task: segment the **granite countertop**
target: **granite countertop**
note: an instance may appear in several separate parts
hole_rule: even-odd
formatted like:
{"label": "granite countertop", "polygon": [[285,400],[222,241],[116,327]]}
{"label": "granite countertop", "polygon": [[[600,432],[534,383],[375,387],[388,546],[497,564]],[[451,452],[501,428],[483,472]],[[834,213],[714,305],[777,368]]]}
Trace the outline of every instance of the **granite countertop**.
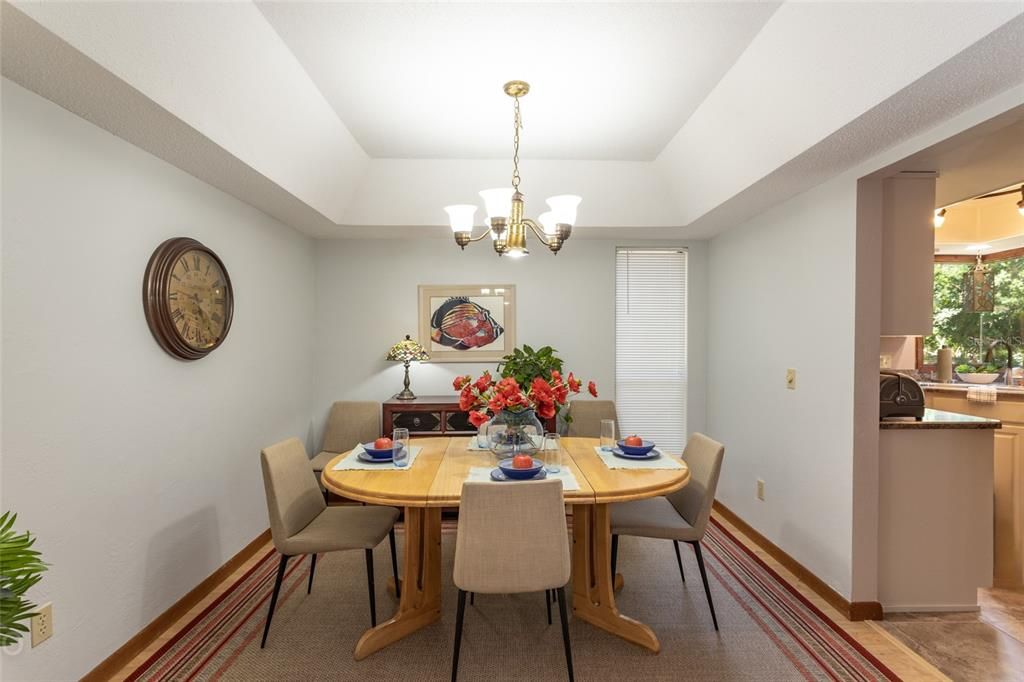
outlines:
{"label": "granite countertop", "polygon": [[918,421],[911,417],[894,417],[880,421],[879,428],[883,430],[895,429],[899,430],[922,429],[1000,429],[1002,424],[999,420],[945,411],[925,408],[923,420]]}
{"label": "granite countertop", "polygon": [[965,395],[969,388],[979,388],[990,387],[995,389],[999,400],[1008,399],[1016,401],[1024,401],[1024,387],[1019,386],[1009,387],[1002,383],[982,385],[962,383],[944,383],[923,381],[919,383],[925,392],[947,393]]}

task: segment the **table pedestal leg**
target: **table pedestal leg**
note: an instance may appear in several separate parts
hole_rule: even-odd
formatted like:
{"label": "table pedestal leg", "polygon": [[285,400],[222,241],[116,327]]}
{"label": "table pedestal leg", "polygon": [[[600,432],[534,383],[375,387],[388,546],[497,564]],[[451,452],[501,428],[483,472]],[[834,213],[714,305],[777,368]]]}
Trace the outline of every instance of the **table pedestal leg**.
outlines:
{"label": "table pedestal leg", "polygon": [[441,614],[441,508],[418,508],[406,507],[405,512],[405,547],[400,599],[398,610],[392,618],[365,632],[356,644],[353,658],[360,660],[439,619]]}
{"label": "table pedestal leg", "polygon": [[573,612],[575,616],[611,633],[656,653],[660,651],[660,643],[651,628],[646,625],[619,613],[615,603],[610,563],[611,558],[610,537],[610,510],[607,504],[575,505],[573,511]]}

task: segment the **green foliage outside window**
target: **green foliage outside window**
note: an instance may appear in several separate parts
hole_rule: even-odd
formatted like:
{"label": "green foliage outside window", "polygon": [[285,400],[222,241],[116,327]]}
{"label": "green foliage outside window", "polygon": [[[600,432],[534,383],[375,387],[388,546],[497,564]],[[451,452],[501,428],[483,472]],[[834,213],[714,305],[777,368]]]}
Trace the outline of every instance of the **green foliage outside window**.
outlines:
{"label": "green foliage outside window", "polygon": [[[962,277],[973,266],[965,264],[936,264],[934,282],[934,312],[933,335],[925,338],[925,363],[935,363],[937,350],[945,344],[953,349],[954,365],[962,363],[981,363],[990,343],[995,340],[1004,340],[1014,346],[1016,356],[1015,365],[1020,367],[1024,350],[1024,257],[986,263],[995,275],[995,311],[990,313],[975,313],[963,311]],[[1006,350],[999,346],[996,352],[996,365],[1003,366],[1006,362]]]}

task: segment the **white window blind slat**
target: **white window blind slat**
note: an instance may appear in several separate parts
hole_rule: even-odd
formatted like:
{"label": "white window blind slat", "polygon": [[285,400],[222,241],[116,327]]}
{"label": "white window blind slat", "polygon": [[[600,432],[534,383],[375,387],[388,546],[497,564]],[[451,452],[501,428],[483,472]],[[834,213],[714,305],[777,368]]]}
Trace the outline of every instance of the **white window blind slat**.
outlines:
{"label": "white window blind slat", "polygon": [[681,452],[686,438],[687,336],[687,253],[685,249],[619,248],[616,257],[616,406],[623,435],[635,433],[656,442],[670,451]]}

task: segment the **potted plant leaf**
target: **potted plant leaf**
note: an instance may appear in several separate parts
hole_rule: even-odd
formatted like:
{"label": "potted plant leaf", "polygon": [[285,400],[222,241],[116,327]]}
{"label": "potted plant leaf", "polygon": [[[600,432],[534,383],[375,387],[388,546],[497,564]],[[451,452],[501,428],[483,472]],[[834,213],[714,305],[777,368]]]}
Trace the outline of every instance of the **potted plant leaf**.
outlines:
{"label": "potted plant leaf", "polygon": [[26,592],[40,580],[48,565],[42,561],[40,553],[32,548],[36,540],[28,531],[19,534],[13,527],[18,515],[5,512],[0,518],[0,647],[16,643],[30,628],[24,623],[35,615],[36,605],[25,597]]}

